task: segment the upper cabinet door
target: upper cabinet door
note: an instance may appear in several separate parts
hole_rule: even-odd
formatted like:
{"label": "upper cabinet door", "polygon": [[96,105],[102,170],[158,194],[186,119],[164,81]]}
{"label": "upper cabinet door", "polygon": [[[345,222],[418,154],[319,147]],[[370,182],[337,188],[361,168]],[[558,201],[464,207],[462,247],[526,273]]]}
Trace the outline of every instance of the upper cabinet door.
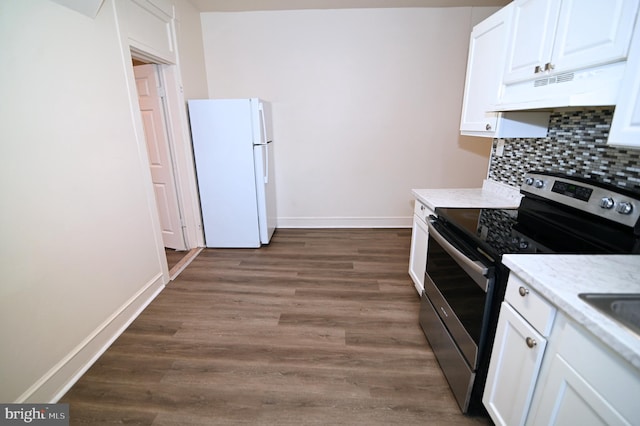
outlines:
{"label": "upper cabinet door", "polygon": [[624,89],[620,91],[609,134],[608,144],[639,148],[640,150],[640,14],[636,22],[636,29],[631,43],[624,76],[621,84]]}
{"label": "upper cabinet door", "polygon": [[626,58],[630,41],[633,31],[636,13],[638,6],[638,0],[562,0],[556,32],[552,56],[550,62],[557,72],[570,71],[623,60]]}
{"label": "upper cabinet door", "polygon": [[508,84],[543,77],[547,75],[579,70],[624,60],[626,58],[638,7],[639,0],[515,0],[513,26],[505,70],[504,82]]}
{"label": "upper cabinet door", "polygon": [[497,114],[490,112],[491,106],[497,102],[502,78],[509,26],[512,9],[510,4],[474,27],[470,37],[470,41],[461,124],[461,132],[487,132],[491,135],[495,132],[497,124]]}
{"label": "upper cabinet door", "polygon": [[555,31],[561,3],[557,0],[522,0],[514,2],[513,24],[510,43],[507,54],[505,73],[503,81],[509,83],[530,79],[535,75],[536,67],[543,67],[550,59],[553,46]]}
{"label": "upper cabinet door", "polygon": [[498,101],[502,88],[502,77],[513,8],[513,4],[509,4],[480,23],[476,25],[471,33],[460,128],[461,134],[466,135],[495,138],[522,137],[546,137],[549,119],[549,111],[532,111],[513,113],[500,113],[492,112],[492,108]]}

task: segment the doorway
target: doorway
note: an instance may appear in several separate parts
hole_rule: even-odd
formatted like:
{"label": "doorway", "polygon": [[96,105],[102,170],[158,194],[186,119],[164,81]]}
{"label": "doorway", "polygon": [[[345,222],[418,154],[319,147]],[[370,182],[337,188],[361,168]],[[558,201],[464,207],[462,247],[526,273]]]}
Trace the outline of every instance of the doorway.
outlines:
{"label": "doorway", "polygon": [[175,168],[167,121],[167,111],[164,93],[164,86],[156,64],[139,64],[134,66],[134,72],[140,110],[143,124],[145,140],[154,190],[156,205],[160,220],[163,241],[165,248],[181,251],[186,250],[186,243],[182,225],[182,213],[178,198],[178,190],[175,178]]}
{"label": "doorway", "polygon": [[170,109],[167,104],[164,76],[161,68],[166,65],[144,60],[134,57],[132,51],[132,62],[137,92],[154,192],[156,206],[159,218],[166,260],[169,271],[169,277],[172,281],[190,262],[200,252],[202,248],[194,248],[189,250],[188,238],[185,232],[184,214],[180,194],[180,187],[177,177],[177,169],[175,157],[175,145],[171,136],[170,125]]}

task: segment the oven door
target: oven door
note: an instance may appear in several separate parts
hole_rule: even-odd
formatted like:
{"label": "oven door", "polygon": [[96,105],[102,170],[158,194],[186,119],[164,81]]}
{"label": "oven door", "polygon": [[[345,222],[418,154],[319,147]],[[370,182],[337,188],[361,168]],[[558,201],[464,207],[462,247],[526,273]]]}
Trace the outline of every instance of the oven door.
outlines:
{"label": "oven door", "polygon": [[491,261],[463,241],[446,227],[435,221],[429,224],[429,238],[424,290],[421,303],[420,324],[463,412],[467,410],[475,376],[479,361],[479,347],[483,346],[481,340],[487,332],[494,278],[494,267]]}

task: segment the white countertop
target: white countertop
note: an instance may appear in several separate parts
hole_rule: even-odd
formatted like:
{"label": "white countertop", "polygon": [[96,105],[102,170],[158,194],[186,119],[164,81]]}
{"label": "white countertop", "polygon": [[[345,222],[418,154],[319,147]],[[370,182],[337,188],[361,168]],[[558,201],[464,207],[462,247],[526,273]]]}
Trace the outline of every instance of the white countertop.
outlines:
{"label": "white countertop", "polygon": [[485,180],[482,188],[462,188],[448,189],[444,188],[428,189],[412,189],[412,193],[416,199],[428,207],[433,210],[437,207],[457,207],[480,208],[516,208],[519,206],[521,197],[518,189],[506,185],[491,181]]}
{"label": "white countertop", "polygon": [[503,256],[502,261],[508,268],[554,305],[567,316],[583,326],[634,366],[640,370],[640,337],[622,325],[604,315],[578,297],[578,293],[640,293],[640,255],[591,255],[509,254]]}

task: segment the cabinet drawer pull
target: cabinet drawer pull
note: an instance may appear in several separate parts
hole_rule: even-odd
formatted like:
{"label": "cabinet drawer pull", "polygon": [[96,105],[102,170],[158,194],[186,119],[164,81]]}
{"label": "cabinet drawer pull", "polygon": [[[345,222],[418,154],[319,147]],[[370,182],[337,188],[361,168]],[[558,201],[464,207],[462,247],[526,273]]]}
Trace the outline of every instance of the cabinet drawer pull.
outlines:
{"label": "cabinet drawer pull", "polygon": [[529,295],[529,290],[525,288],[522,286],[520,286],[518,290],[520,296],[525,297],[528,293]]}
{"label": "cabinet drawer pull", "polygon": [[486,124],[485,129],[488,131],[490,131],[492,127],[491,126],[490,124]]}
{"label": "cabinet drawer pull", "polygon": [[525,340],[528,347],[531,348],[535,347],[537,344],[536,340],[530,337],[527,337]]}

